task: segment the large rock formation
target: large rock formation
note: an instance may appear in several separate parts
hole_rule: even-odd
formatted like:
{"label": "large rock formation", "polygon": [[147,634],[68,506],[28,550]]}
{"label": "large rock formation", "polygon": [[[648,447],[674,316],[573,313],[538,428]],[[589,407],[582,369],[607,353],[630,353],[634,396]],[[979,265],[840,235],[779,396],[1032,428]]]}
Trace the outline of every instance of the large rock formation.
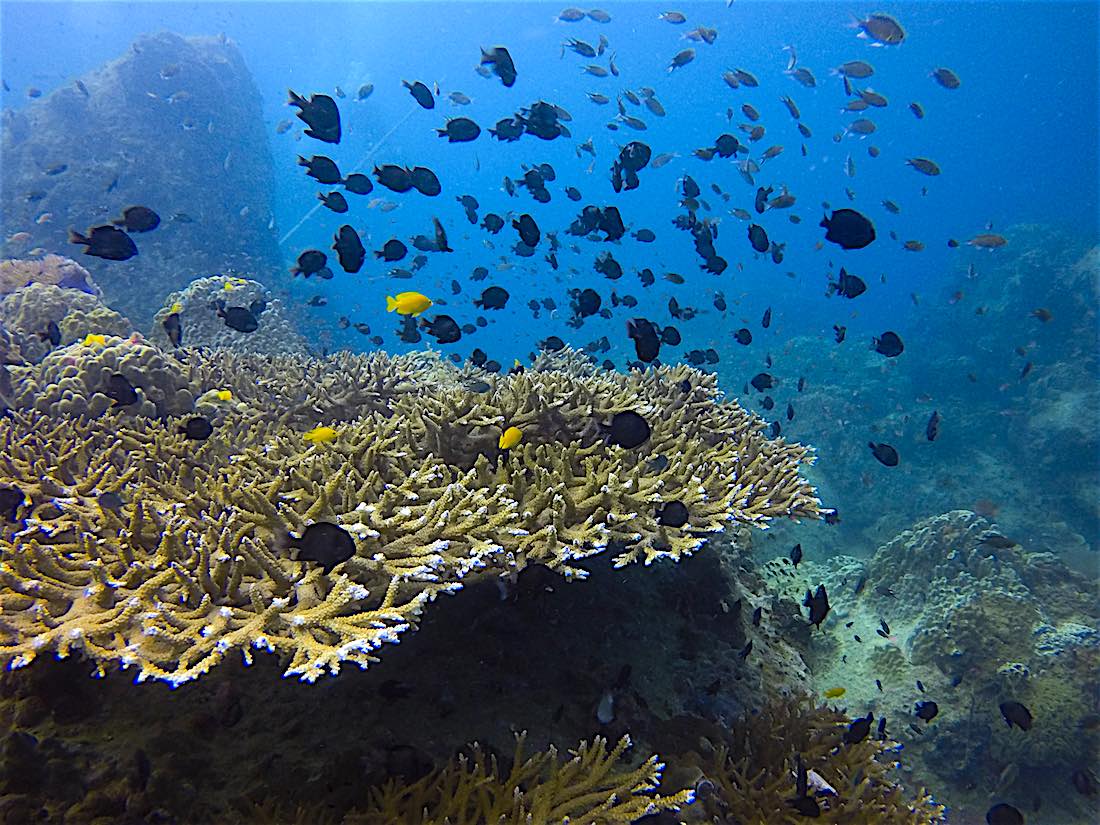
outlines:
{"label": "large rock formation", "polygon": [[[3,112],[0,206],[8,229],[0,257],[29,257],[32,250],[68,251],[91,271],[110,305],[143,325],[152,316],[165,292],[182,287],[197,275],[230,271],[267,281],[281,265],[271,211],[273,165],[263,129],[259,95],[236,45],[222,38],[183,38],[167,32],[140,38],[126,55],[17,111]],[[152,232],[134,235],[140,255],[122,263],[83,255],[68,240],[68,229],[83,230],[118,216],[123,208],[136,203],[155,209],[164,221]]]}

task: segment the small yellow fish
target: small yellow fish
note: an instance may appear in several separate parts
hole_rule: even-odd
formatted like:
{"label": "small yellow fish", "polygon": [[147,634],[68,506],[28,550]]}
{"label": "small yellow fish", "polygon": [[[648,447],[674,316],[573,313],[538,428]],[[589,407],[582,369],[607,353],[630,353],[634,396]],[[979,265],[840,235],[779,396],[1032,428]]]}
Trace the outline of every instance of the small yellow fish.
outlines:
{"label": "small yellow fish", "polygon": [[319,426],[303,434],[303,438],[308,442],[315,444],[328,443],[333,441],[337,438],[338,432],[334,428],[326,426]]}
{"label": "small yellow fish", "polygon": [[427,296],[420,293],[410,291],[400,293],[395,297],[388,295],[386,299],[388,312],[396,311],[402,315],[418,316],[434,304]]}
{"label": "small yellow fish", "polygon": [[233,397],[233,394],[231,390],[219,390],[214,392],[214,396],[220,401],[231,401]]}
{"label": "small yellow fish", "polygon": [[501,450],[510,449],[516,446],[522,438],[523,434],[521,430],[515,426],[511,426],[506,429],[499,438],[498,445]]}
{"label": "small yellow fish", "polygon": [[825,698],[830,699],[835,699],[843,697],[846,692],[846,688],[842,687],[833,687],[825,690],[824,693]]}
{"label": "small yellow fish", "polygon": [[96,334],[88,333],[81,344],[86,347],[102,347],[106,345],[106,336],[102,334]]}
{"label": "small yellow fish", "polygon": [[171,314],[177,314],[183,311],[183,305],[179,302],[176,302],[170,307],[169,312]]}

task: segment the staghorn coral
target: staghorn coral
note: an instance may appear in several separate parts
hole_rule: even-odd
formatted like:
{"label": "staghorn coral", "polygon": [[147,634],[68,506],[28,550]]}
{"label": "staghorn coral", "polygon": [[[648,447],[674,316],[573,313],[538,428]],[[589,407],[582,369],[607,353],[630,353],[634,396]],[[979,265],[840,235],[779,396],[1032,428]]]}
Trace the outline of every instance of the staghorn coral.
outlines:
{"label": "staghorn coral", "polygon": [[816,708],[807,697],[779,698],[735,723],[698,762],[706,783],[698,789],[701,803],[709,815],[723,822],[766,823],[770,825],[799,825],[807,820],[787,803],[795,796],[796,755],[837,793],[818,798],[822,811],[819,821],[841,825],[928,825],[945,822],[945,811],[923,788],[911,794],[891,774],[898,765],[893,754],[901,748],[896,743],[876,740],[873,734],[855,745],[842,741],[850,720],[842,714],[823,706]]}
{"label": "staghorn coral", "polygon": [[[761,421],[719,396],[713,377],[684,367],[664,367],[643,374],[578,377],[568,372],[538,371],[501,378],[493,391],[479,394],[460,388],[457,371],[439,360],[422,368],[429,374],[450,372],[454,380],[412,381],[413,390],[386,394],[386,379],[400,375],[407,360],[378,355],[360,358],[360,368],[378,377],[376,408],[364,404],[355,420],[337,424],[338,438],[330,444],[307,445],[298,429],[268,418],[258,398],[199,445],[185,441],[172,422],[110,417],[55,420],[31,413],[0,422],[0,483],[17,486],[30,497],[24,526],[0,533],[0,657],[16,665],[29,664],[41,651],[82,652],[103,668],[135,666],[140,676],[179,684],[204,674],[233,650],[268,649],[288,658],[287,673],[311,681],[349,661],[366,668],[379,648],[414,627],[423,608],[441,593],[454,593],[468,579],[514,574],[538,562],[571,579],[588,575],[576,562],[615,545],[618,565],[667,557],[678,560],[731,523],[761,527],[774,517],[818,517],[814,489],[798,476],[799,465],[812,459],[806,447],[765,438]],[[288,557],[281,538],[316,521],[336,522],[355,538],[356,554],[330,572]],[[652,437],[635,452],[605,443],[599,425],[624,408],[638,410],[652,421]],[[683,500],[690,516],[683,528],[660,525],[656,509],[668,500]],[[505,422],[525,428],[523,445],[503,454],[495,443]],[[119,493],[125,504],[117,512],[98,504],[99,492]],[[43,408],[55,408],[57,391],[40,397]],[[113,339],[108,348],[142,347]],[[53,371],[57,352],[40,365]]]}
{"label": "staghorn coral", "polygon": [[473,825],[481,822],[502,825],[545,825],[568,822],[580,825],[610,825],[635,822],[639,817],[679,808],[692,801],[692,791],[683,790],[664,797],[655,793],[664,766],[652,755],[632,770],[617,765],[632,742],[626,735],[609,751],[606,739],[596,736],[591,745],[583,741],[566,762],[560,762],[556,748],[524,759],[524,735],[518,737],[510,770],[503,769],[496,757],[473,744],[468,755],[462,753],[443,768],[413,784],[404,784],[392,780],[379,788],[370,789],[371,803],[362,813],[346,817],[346,822],[368,825]]}
{"label": "staghorn coral", "polygon": [[0,299],[0,321],[14,334],[18,335],[24,355],[33,362],[39,362],[54,348],[43,334],[51,320],[56,323],[61,334],[60,347],[84,339],[87,334],[99,334],[127,337],[134,331],[129,320],[108,307],[96,296],[78,290],[40,283],[34,283]]}
{"label": "staghorn coral", "polygon": [[[307,349],[306,342],[287,317],[282,302],[272,297],[268,289],[257,281],[229,275],[220,274],[195,279],[183,289],[170,294],[155,315],[150,338],[165,350],[172,348],[163,325],[165,318],[174,311],[179,314],[182,331],[182,346],[187,347],[205,347],[266,355],[304,355]],[[255,302],[263,303],[264,308],[257,316],[259,327],[251,333],[239,332],[227,326],[217,314],[216,305],[217,301],[224,301],[227,307],[249,307]]]}
{"label": "staghorn coral", "polygon": [[159,350],[145,343],[136,335],[126,339],[111,335],[104,336],[103,343],[80,341],[54,350],[34,367],[10,368],[15,389],[12,407],[60,416],[96,418],[115,408],[115,402],[104,393],[111,375],[117,373],[124,375],[138,394],[135,403],[117,409],[125,416],[160,417],[184,414],[192,409],[194,398],[191,388],[178,365]]}
{"label": "staghorn coral", "polygon": [[78,290],[102,299],[102,292],[92,279],[88,270],[72,259],[54,254],[48,254],[40,259],[8,259],[0,262],[0,294],[10,293],[32,284],[44,284]]}

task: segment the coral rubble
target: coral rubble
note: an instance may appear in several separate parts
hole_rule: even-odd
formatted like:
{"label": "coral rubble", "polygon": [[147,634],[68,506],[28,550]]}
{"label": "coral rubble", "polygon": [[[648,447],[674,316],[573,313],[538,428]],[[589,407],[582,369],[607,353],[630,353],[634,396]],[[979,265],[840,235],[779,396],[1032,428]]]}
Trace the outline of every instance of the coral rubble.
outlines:
{"label": "coral rubble", "polygon": [[102,291],[92,278],[88,270],[72,259],[54,254],[48,254],[40,259],[9,259],[0,261],[0,295],[10,293],[34,284],[43,284],[81,291],[102,299]]}

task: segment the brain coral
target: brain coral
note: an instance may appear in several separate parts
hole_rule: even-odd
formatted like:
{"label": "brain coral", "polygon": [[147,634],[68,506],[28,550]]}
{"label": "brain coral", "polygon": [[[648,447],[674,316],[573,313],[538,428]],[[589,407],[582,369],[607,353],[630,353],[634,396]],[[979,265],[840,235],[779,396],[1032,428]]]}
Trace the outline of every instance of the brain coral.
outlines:
{"label": "brain coral", "polygon": [[0,262],[0,294],[12,292],[34,283],[51,285],[79,290],[97,297],[102,297],[102,291],[94,282],[88,270],[72,259],[54,254],[49,254],[41,259],[8,259]]}
{"label": "brain coral", "polygon": [[[762,421],[720,395],[714,377],[683,366],[587,377],[572,370],[534,370],[499,378],[487,393],[471,391],[445,361],[378,355],[343,358],[357,364],[357,417],[342,421],[328,418],[322,403],[305,424],[304,404],[290,417],[268,405],[282,391],[245,373],[231,387],[247,403],[205,442],[187,442],[172,422],[107,416],[90,420],[22,413],[0,423],[0,485],[15,485],[30,498],[22,526],[0,525],[0,657],[20,666],[47,649],[65,655],[79,650],[105,667],[123,666],[177,684],[204,674],[234,648],[250,659],[252,648],[276,651],[288,659],[287,671],[310,681],[348,661],[367,667],[379,647],[414,627],[421,612],[438,594],[455,592],[471,577],[510,575],[538,562],[572,579],[587,575],[579,561],[614,547],[617,565],[688,554],[730,523],[762,527],[773,517],[819,517],[819,502],[798,468],[813,457],[802,445],[766,438]],[[354,539],[354,555],[328,569],[293,556],[284,538],[319,520],[339,525]],[[629,410],[644,415],[653,430],[645,444],[629,450],[609,442],[605,428],[615,414]],[[308,443],[302,431],[318,422],[332,426],[337,436],[327,443]],[[685,523],[663,524],[658,510],[672,500],[686,506]],[[508,425],[523,429],[523,442],[511,451],[498,450],[499,434]],[[231,377],[236,355],[204,373]],[[101,507],[97,494],[118,493],[122,508]],[[327,367],[299,358],[302,375]],[[56,352],[41,366],[61,370]],[[102,355],[77,351],[74,360]],[[424,380],[449,373],[453,380]],[[111,348],[134,346],[114,339]],[[36,409],[59,407],[52,399]]]}
{"label": "brain coral", "polygon": [[[163,325],[164,320],[174,311],[179,315],[182,331],[182,345],[186,347],[205,347],[268,355],[301,355],[307,352],[306,340],[296,331],[281,301],[272,297],[266,287],[257,281],[228,275],[213,275],[194,280],[185,289],[170,294],[154,317],[151,340],[169,350],[171,345]],[[263,310],[257,314],[258,328],[250,333],[239,332],[227,326],[217,312],[215,304],[223,300],[227,308],[238,307],[249,308],[255,301],[264,304]]]}
{"label": "brain coral", "polygon": [[82,291],[41,283],[33,283],[0,299],[0,320],[13,333],[19,336],[24,356],[33,361],[38,362],[54,347],[44,335],[50,321],[57,323],[61,336],[59,344],[63,346],[84,339],[87,334],[100,334],[128,337],[134,329],[129,320],[108,307],[96,296]]}
{"label": "brain coral", "polygon": [[[34,367],[10,367],[14,389],[13,408],[35,411],[61,417],[74,416],[96,418],[115,408],[125,416],[161,417],[184,414],[192,409],[194,398],[190,385],[180,366],[157,349],[134,337],[103,336],[101,340],[82,341],[54,350]],[[121,375],[135,388],[137,401],[120,408],[105,392],[111,378],[116,373]]]}

